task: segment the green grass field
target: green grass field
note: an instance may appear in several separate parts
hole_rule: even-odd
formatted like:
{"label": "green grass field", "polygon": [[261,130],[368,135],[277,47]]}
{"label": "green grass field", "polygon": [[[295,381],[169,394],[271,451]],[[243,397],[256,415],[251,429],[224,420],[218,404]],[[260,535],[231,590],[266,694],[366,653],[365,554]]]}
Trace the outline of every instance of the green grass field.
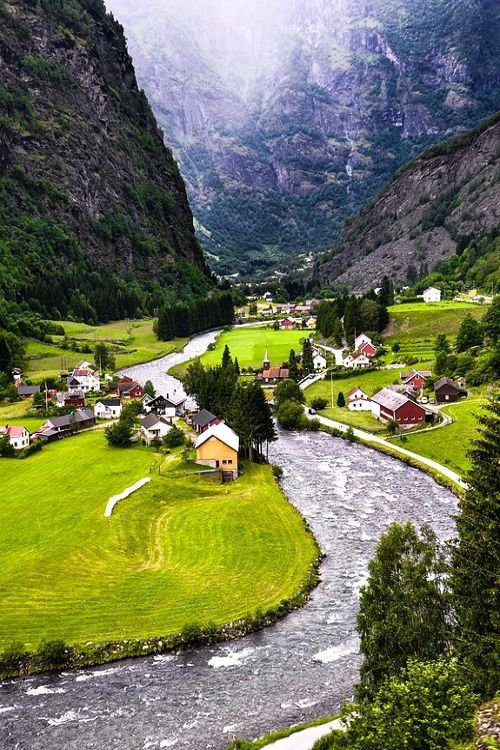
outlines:
{"label": "green grass field", "polygon": [[143,448],[124,450],[108,448],[101,432],[90,432],[45,447],[42,452],[25,460],[1,459],[2,499],[0,506],[0,588],[3,594],[0,615],[0,648],[14,641],[35,649],[41,640],[61,638],[72,644],[147,637],[175,632],[190,624],[224,623],[273,605],[297,591],[317,553],[313,538],[305,531],[302,519],[279,491],[269,466],[246,465],[244,475],[236,482],[224,485],[184,472],[181,461],[169,461],[162,476],[153,473],[151,483],[120,503],[109,520],[103,516],[107,499],[147,475],[155,454]]}
{"label": "green grass field", "polygon": [[[290,351],[293,347],[297,354],[302,348],[301,340],[309,336],[311,332],[306,330],[292,330],[288,331],[276,330],[265,326],[260,327],[236,328],[221,334],[217,340],[215,349],[206,352],[200,359],[204,366],[220,364],[225,345],[228,345],[233,358],[237,358],[240,368],[262,368],[266,348],[272,365],[280,365],[288,359]],[[191,363],[187,362],[172,369],[172,373],[178,376],[182,375]]]}
{"label": "green grass field", "polygon": [[[89,326],[85,324],[68,321],[60,321],[67,336],[76,339],[79,344],[88,344],[93,347],[98,341],[119,347],[115,354],[117,370],[128,366],[158,358],[183,347],[188,339],[177,339],[168,342],[158,341],[153,331],[153,320],[123,320],[100,326]],[[32,340],[27,341],[27,356],[37,358],[27,360],[27,376],[35,382],[42,382],[44,378],[55,376],[61,371],[73,367],[82,359],[92,360],[92,354],[85,354],[61,348],[58,344],[62,337],[53,337],[55,344],[47,344]]]}
{"label": "green grass field", "polygon": [[472,314],[478,321],[485,313],[488,307],[464,302],[452,302],[445,301],[437,303],[415,303],[394,305],[389,308],[391,319],[389,327],[386,331],[386,343],[390,346],[397,342],[402,347],[398,354],[385,357],[386,361],[398,361],[407,356],[414,356],[423,361],[434,358],[433,344],[437,333],[444,333],[448,335],[452,344],[457,333],[461,322],[467,313]]}
{"label": "green grass field", "polygon": [[471,398],[443,408],[443,412],[448,414],[456,421],[440,429],[420,434],[408,435],[404,447],[410,450],[432,459],[463,475],[469,468],[470,464],[467,453],[471,446],[471,442],[476,438],[478,425],[477,416],[481,411],[481,407],[487,403],[485,398]]}

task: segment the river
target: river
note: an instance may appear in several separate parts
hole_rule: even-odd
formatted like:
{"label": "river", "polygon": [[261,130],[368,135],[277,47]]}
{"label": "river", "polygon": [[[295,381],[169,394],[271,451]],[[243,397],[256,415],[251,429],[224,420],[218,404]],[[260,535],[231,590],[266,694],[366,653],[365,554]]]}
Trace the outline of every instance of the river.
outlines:
{"label": "river", "polygon": [[[0,743],[2,750],[59,750],[179,748],[224,750],[234,735],[251,739],[271,730],[335,712],[343,699],[351,697],[360,662],[355,627],[359,588],[366,579],[367,565],[380,535],[392,521],[409,519],[430,524],[442,539],[452,535],[456,497],[426,475],[376,451],[319,433],[280,433],[279,440],[270,447],[270,460],[284,467],[283,486],[290,500],[305,515],[326,557],[321,568],[321,581],[307,605],[266,630],[226,644],[167,655],[147,657],[98,668],[6,681],[0,685]],[[151,379],[158,390],[180,388],[180,384],[164,374],[167,367],[203,351],[216,334],[204,334],[190,342],[186,351],[126,371],[141,382]]]}

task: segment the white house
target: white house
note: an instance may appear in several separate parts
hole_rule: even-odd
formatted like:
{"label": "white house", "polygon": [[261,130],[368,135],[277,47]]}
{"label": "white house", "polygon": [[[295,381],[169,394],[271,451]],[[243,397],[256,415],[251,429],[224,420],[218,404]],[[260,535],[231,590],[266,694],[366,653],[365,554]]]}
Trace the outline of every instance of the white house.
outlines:
{"label": "white house", "polygon": [[0,434],[6,435],[9,439],[10,445],[16,450],[21,450],[29,446],[30,440],[30,436],[28,430],[21,426],[11,426],[8,425],[4,426],[0,426]]}
{"label": "white house", "polygon": [[357,369],[361,369],[369,367],[371,363],[369,358],[363,354],[349,354],[343,361],[343,366],[347,368]]}
{"label": "white house", "polygon": [[167,418],[155,414],[151,412],[141,420],[141,426],[140,430],[142,439],[149,445],[155,439],[161,439],[173,428]]}
{"label": "white house", "polygon": [[428,303],[433,302],[439,302],[441,299],[441,291],[434,287],[430,287],[423,291],[423,296],[424,302]]}
{"label": "white house", "polygon": [[372,411],[372,406],[371,401],[367,394],[363,390],[358,387],[355,387],[349,392],[348,397],[348,406],[349,410],[354,411]]}
{"label": "white house", "polygon": [[75,369],[67,380],[68,384],[68,389],[71,394],[78,390],[79,391],[83,391],[83,393],[96,392],[100,391],[100,379],[91,369]]}
{"label": "white house", "polygon": [[326,357],[316,350],[313,350],[313,364],[315,370],[324,370],[327,366],[327,362]]}
{"label": "white house", "polygon": [[97,401],[94,407],[94,412],[97,419],[119,419],[122,411],[122,404],[120,398],[109,398]]}
{"label": "white house", "polygon": [[362,334],[357,335],[355,339],[354,346],[355,351],[358,351],[363,344],[372,344],[372,342],[371,338],[364,333],[360,333]]}

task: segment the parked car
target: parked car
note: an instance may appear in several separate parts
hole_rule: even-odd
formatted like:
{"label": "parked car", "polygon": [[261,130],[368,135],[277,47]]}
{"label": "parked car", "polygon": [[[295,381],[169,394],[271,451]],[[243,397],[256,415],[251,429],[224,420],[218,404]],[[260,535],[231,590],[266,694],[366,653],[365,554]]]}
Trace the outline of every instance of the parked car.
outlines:
{"label": "parked car", "polygon": [[309,414],[314,415],[316,414],[316,410],[312,408],[309,408],[308,410]]}
{"label": "parked car", "polygon": [[428,397],[424,396],[421,399],[421,403],[426,404],[430,401],[429,400]]}

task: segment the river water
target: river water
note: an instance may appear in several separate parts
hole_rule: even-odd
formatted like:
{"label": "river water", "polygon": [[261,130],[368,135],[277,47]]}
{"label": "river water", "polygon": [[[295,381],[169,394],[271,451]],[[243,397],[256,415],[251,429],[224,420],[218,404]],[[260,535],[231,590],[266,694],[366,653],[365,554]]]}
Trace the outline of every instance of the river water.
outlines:
{"label": "river water", "polygon": [[[450,536],[455,528],[451,519],[456,507],[456,497],[424,474],[371,449],[318,433],[280,433],[279,440],[270,447],[270,459],[284,468],[282,484],[290,500],[307,519],[326,557],[321,568],[321,581],[308,604],[265,631],[228,643],[174,654],[127,661],[104,667],[0,683],[0,747],[4,750],[59,750],[177,748],[224,750],[234,735],[252,739],[266,732],[334,712],[343,700],[351,697],[360,662],[355,627],[359,588],[366,579],[367,565],[379,537],[392,521],[409,519],[430,524],[442,539]],[[127,371],[141,382],[149,378],[162,393],[166,387],[180,389],[180,384],[163,378],[166,367],[181,360],[177,354]],[[191,342],[188,356],[198,355],[216,334],[205,334]]]}

